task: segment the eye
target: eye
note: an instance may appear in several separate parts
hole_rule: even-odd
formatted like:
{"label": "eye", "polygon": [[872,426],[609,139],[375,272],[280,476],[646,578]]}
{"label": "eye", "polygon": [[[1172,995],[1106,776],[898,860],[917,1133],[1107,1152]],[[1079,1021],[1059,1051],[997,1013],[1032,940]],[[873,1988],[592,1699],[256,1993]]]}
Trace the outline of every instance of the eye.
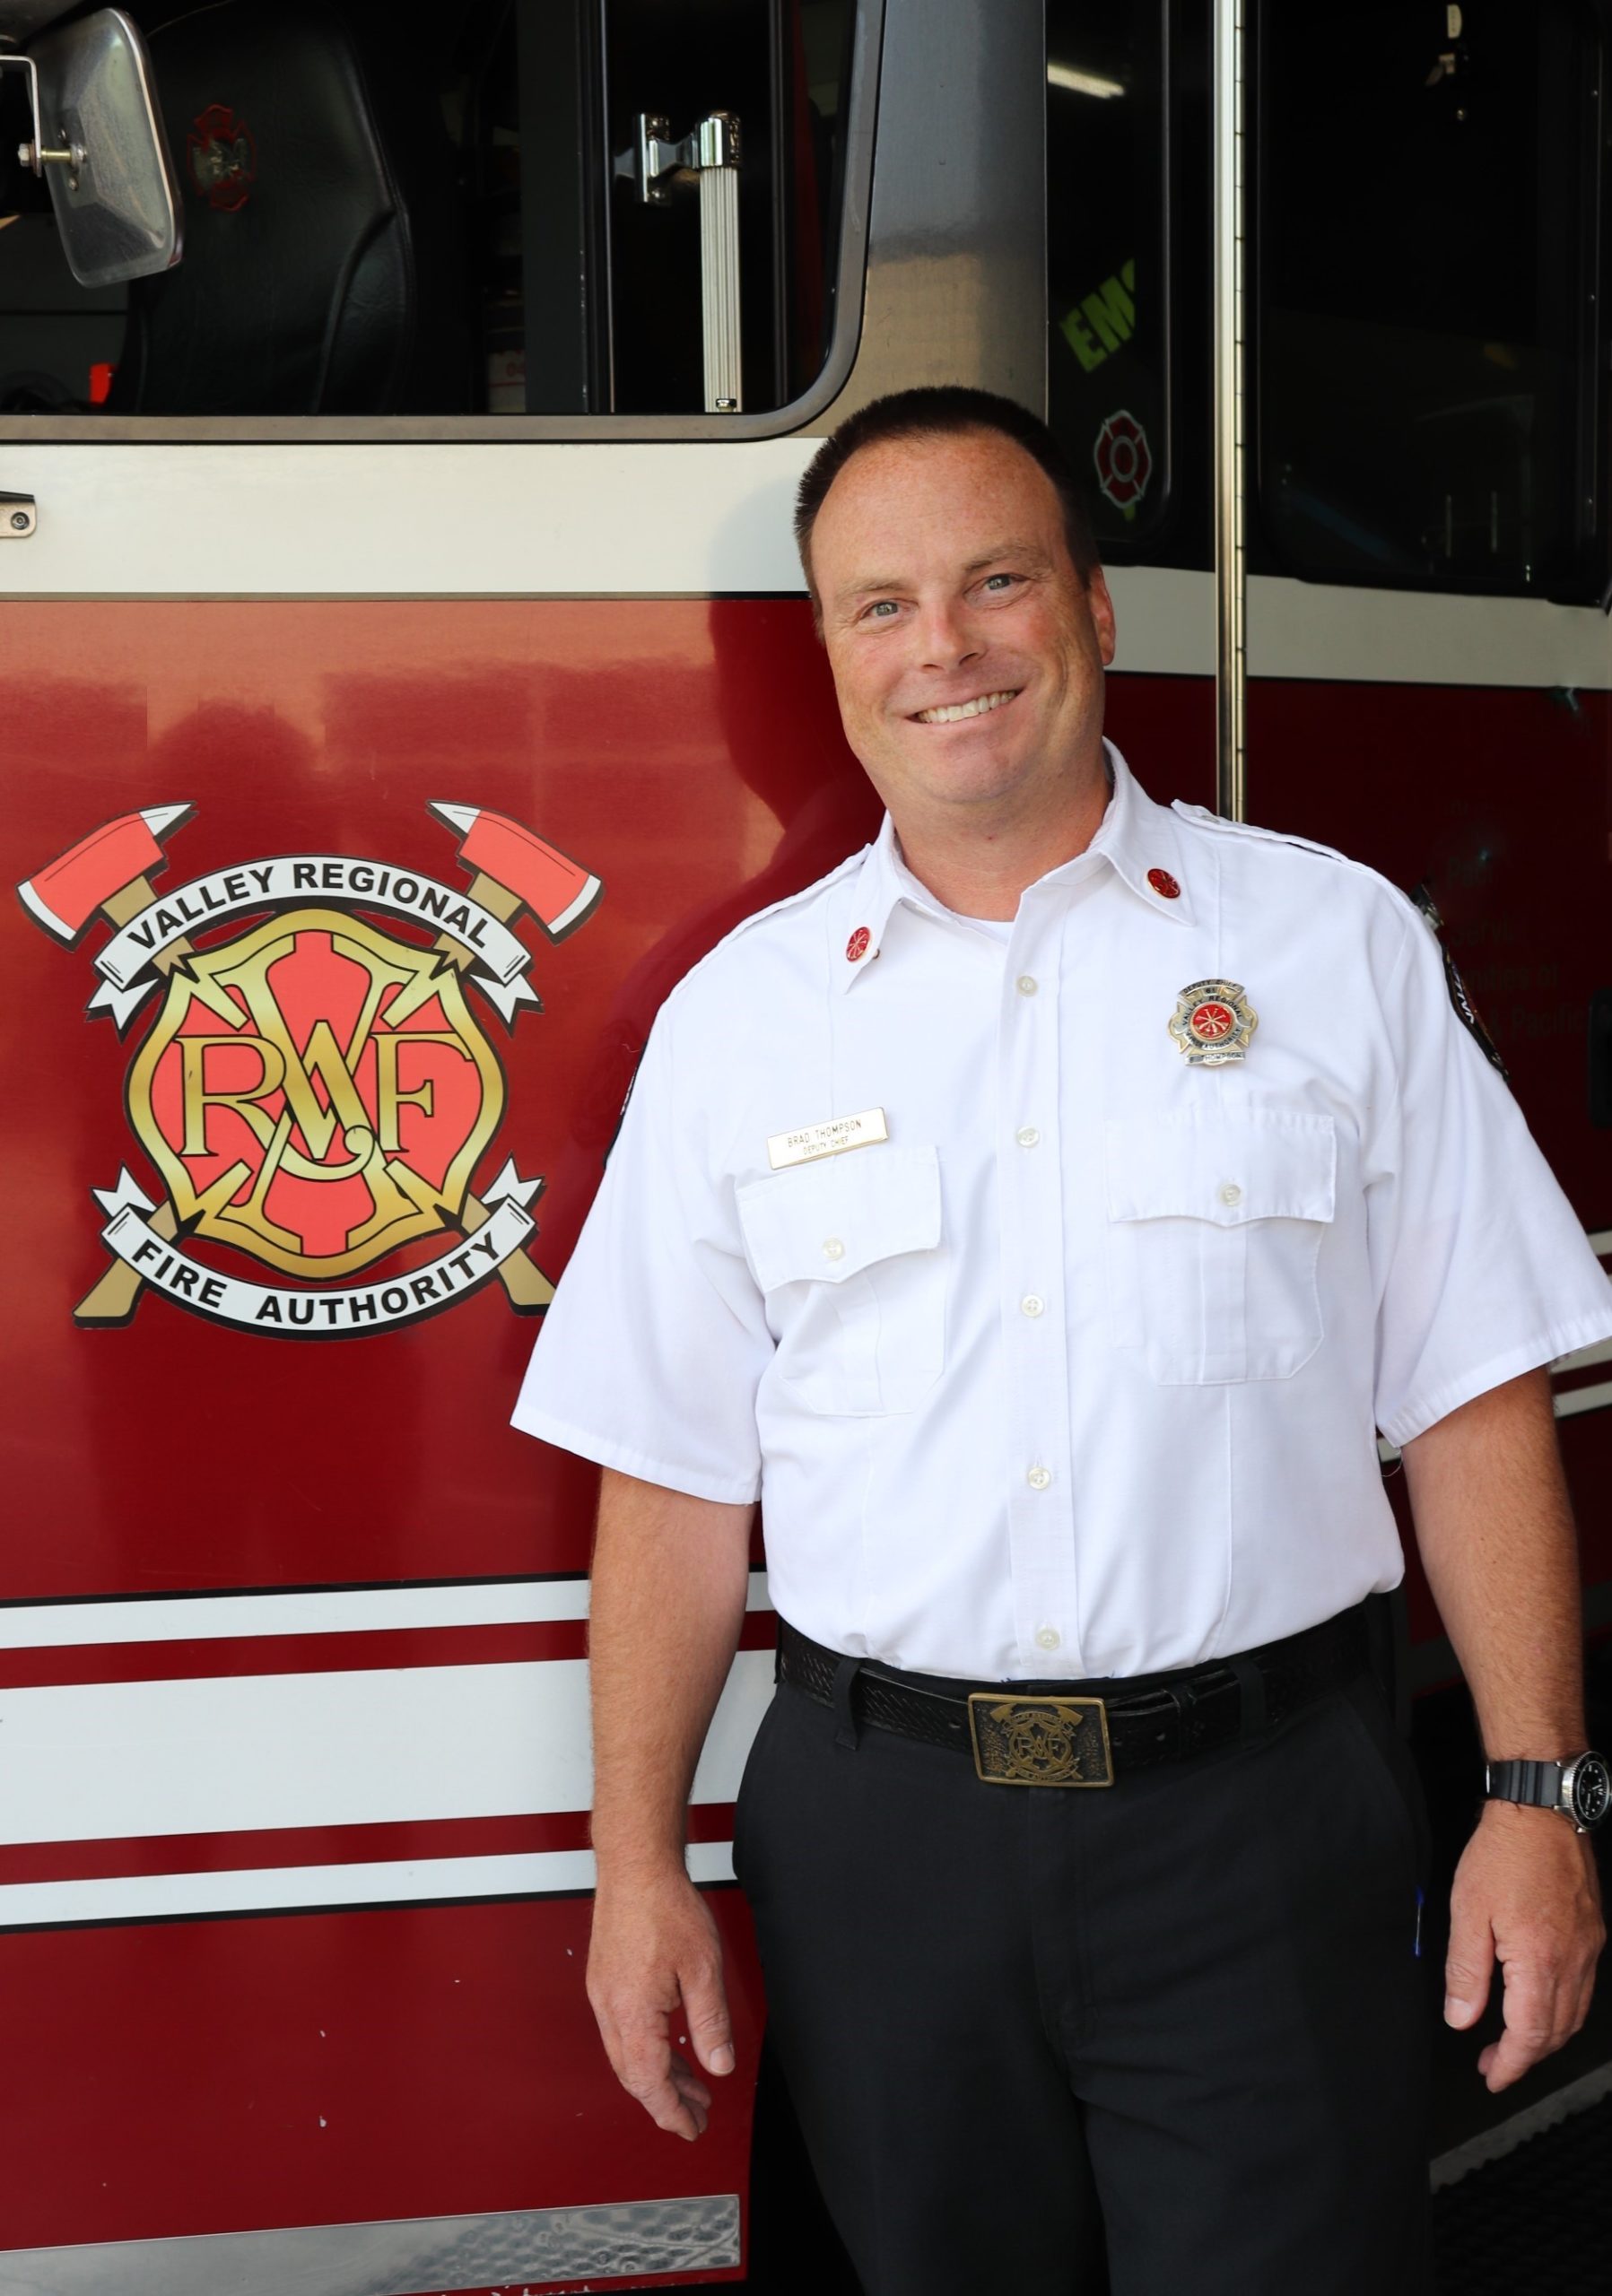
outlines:
{"label": "eye", "polygon": [[[1020,578],[1014,574],[1004,572],[998,572],[987,577],[982,587],[989,591],[998,585],[1011,586],[1017,583]],[[1002,591],[998,589],[995,594],[1003,595]]]}
{"label": "eye", "polygon": [[899,611],[897,602],[891,599],[881,599],[871,603],[864,611],[862,619],[886,619]]}

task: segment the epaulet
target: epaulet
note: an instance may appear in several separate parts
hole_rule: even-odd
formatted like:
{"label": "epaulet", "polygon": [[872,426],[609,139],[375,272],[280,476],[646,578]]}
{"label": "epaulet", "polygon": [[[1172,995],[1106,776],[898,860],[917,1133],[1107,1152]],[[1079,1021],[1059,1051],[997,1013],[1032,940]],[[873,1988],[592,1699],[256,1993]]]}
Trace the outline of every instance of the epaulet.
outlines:
{"label": "epaulet", "polygon": [[826,891],[865,861],[869,847],[865,845],[820,878],[740,920],[685,973],[671,991],[667,1001],[677,996],[737,941],[773,918],[803,905]]}
{"label": "epaulet", "polygon": [[1298,848],[1374,876],[1379,874],[1338,849],[1292,833],[1281,832],[1251,824],[1233,822],[1201,807],[1178,799],[1173,801],[1172,810],[1198,825],[1224,834]]}

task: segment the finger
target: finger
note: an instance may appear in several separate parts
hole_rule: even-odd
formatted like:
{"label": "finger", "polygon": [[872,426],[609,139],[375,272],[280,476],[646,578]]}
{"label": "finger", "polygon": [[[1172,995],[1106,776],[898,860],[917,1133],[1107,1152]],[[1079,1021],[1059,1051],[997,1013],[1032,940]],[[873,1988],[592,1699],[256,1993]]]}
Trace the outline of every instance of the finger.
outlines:
{"label": "finger", "polygon": [[681,2076],[675,2071],[672,2077],[679,2104],[687,2115],[696,2135],[702,2135],[709,2124],[711,2106],[710,2092],[692,2078]]}
{"label": "finger", "polygon": [[658,2079],[626,2078],[622,2084],[649,2115],[658,2127],[692,2141],[703,2132],[707,2120],[707,2111],[694,2099],[684,2097],[669,2073]]}
{"label": "finger", "polygon": [[683,2096],[697,2103],[708,2112],[711,2103],[711,2092],[699,2075],[680,2055],[674,2053],[671,2064],[671,2077]]}
{"label": "finger", "polygon": [[1444,2016],[1447,2023],[1459,2030],[1469,2026],[1480,2017],[1487,2004],[1494,1962],[1494,1935],[1486,1919],[1463,1916],[1452,1906],[1451,1936],[1446,1958]]}
{"label": "finger", "polygon": [[1509,2085],[1560,2044],[1557,2039],[1557,1986],[1553,1976],[1538,1970],[1520,1970],[1512,1964],[1506,1969],[1503,2029],[1486,2073],[1492,2092]]}
{"label": "finger", "polygon": [[664,2019],[650,2025],[637,2024],[620,2031],[620,2055],[611,2058],[622,2087],[640,2104],[658,2127],[691,2138],[701,2132],[700,2108],[680,2093],[674,2074],[677,2063],[667,2036]]}
{"label": "finger", "polygon": [[720,1962],[719,1958],[679,1973],[689,2042],[703,2068],[720,2077],[734,2071],[735,2059],[730,2021],[723,1986]]}

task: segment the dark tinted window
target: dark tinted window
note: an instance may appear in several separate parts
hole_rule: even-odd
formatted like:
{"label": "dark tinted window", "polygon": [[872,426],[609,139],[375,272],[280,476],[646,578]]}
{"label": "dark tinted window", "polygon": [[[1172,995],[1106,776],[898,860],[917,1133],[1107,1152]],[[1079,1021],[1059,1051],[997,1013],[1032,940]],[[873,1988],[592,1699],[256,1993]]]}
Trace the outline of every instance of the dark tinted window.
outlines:
{"label": "dark tinted window", "polygon": [[1286,566],[1312,578],[1582,596],[1594,590],[1594,277],[1598,57],[1592,11],[1580,0],[1355,0],[1349,8],[1262,8],[1258,150],[1259,478],[1265,534]]}
{"label": "dark tinted window", "polygon": [[1164,207],[1166,153],[1163,7],[1158,0],[1121,0],[1100,11],[1071,0],[1049,0],[1047,10],[1047,117],[1050,422],[1086,483],[1100,544],[1120,555],[1151,534],[1163,516],[1169,481],[1168,306]]}
{"label": "dark tinted window", "polygon": [[617,171],[642,112],[664,115],[674,143],[715,110],[739,120],[738,238],[745,412],[780,407],[806,389],[824,364],[832,327],[855,0],[469,0],[440,11],[415,0],[134,0],[182,195],[185,254],[172,273],[96,292],[78,287],[61,256],[47,188],[11,157],[28,126],[22,75],[0,79],[0,214],[17,218],[0,236],[0,413],[220,415],[699,413],[705,407],[700,186],[690,174],[649,207]]}

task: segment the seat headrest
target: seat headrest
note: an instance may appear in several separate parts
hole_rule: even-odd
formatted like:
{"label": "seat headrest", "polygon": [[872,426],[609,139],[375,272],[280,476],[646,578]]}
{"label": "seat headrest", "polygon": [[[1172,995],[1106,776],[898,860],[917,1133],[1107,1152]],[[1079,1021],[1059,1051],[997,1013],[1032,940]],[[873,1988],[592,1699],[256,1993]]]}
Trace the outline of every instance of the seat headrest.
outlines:
{"label": "seat headrest", "polygon": [[282,4],[282,0],[221,0],[152,26],[147,33],[157,92],[183,195],[184,253],[173,272],[131,283],[128,334],[108,404],[111,412],[236,414],[457,411],[470,406],[469,281],[455,160],[431,74],[393,13],[360,6]]}

